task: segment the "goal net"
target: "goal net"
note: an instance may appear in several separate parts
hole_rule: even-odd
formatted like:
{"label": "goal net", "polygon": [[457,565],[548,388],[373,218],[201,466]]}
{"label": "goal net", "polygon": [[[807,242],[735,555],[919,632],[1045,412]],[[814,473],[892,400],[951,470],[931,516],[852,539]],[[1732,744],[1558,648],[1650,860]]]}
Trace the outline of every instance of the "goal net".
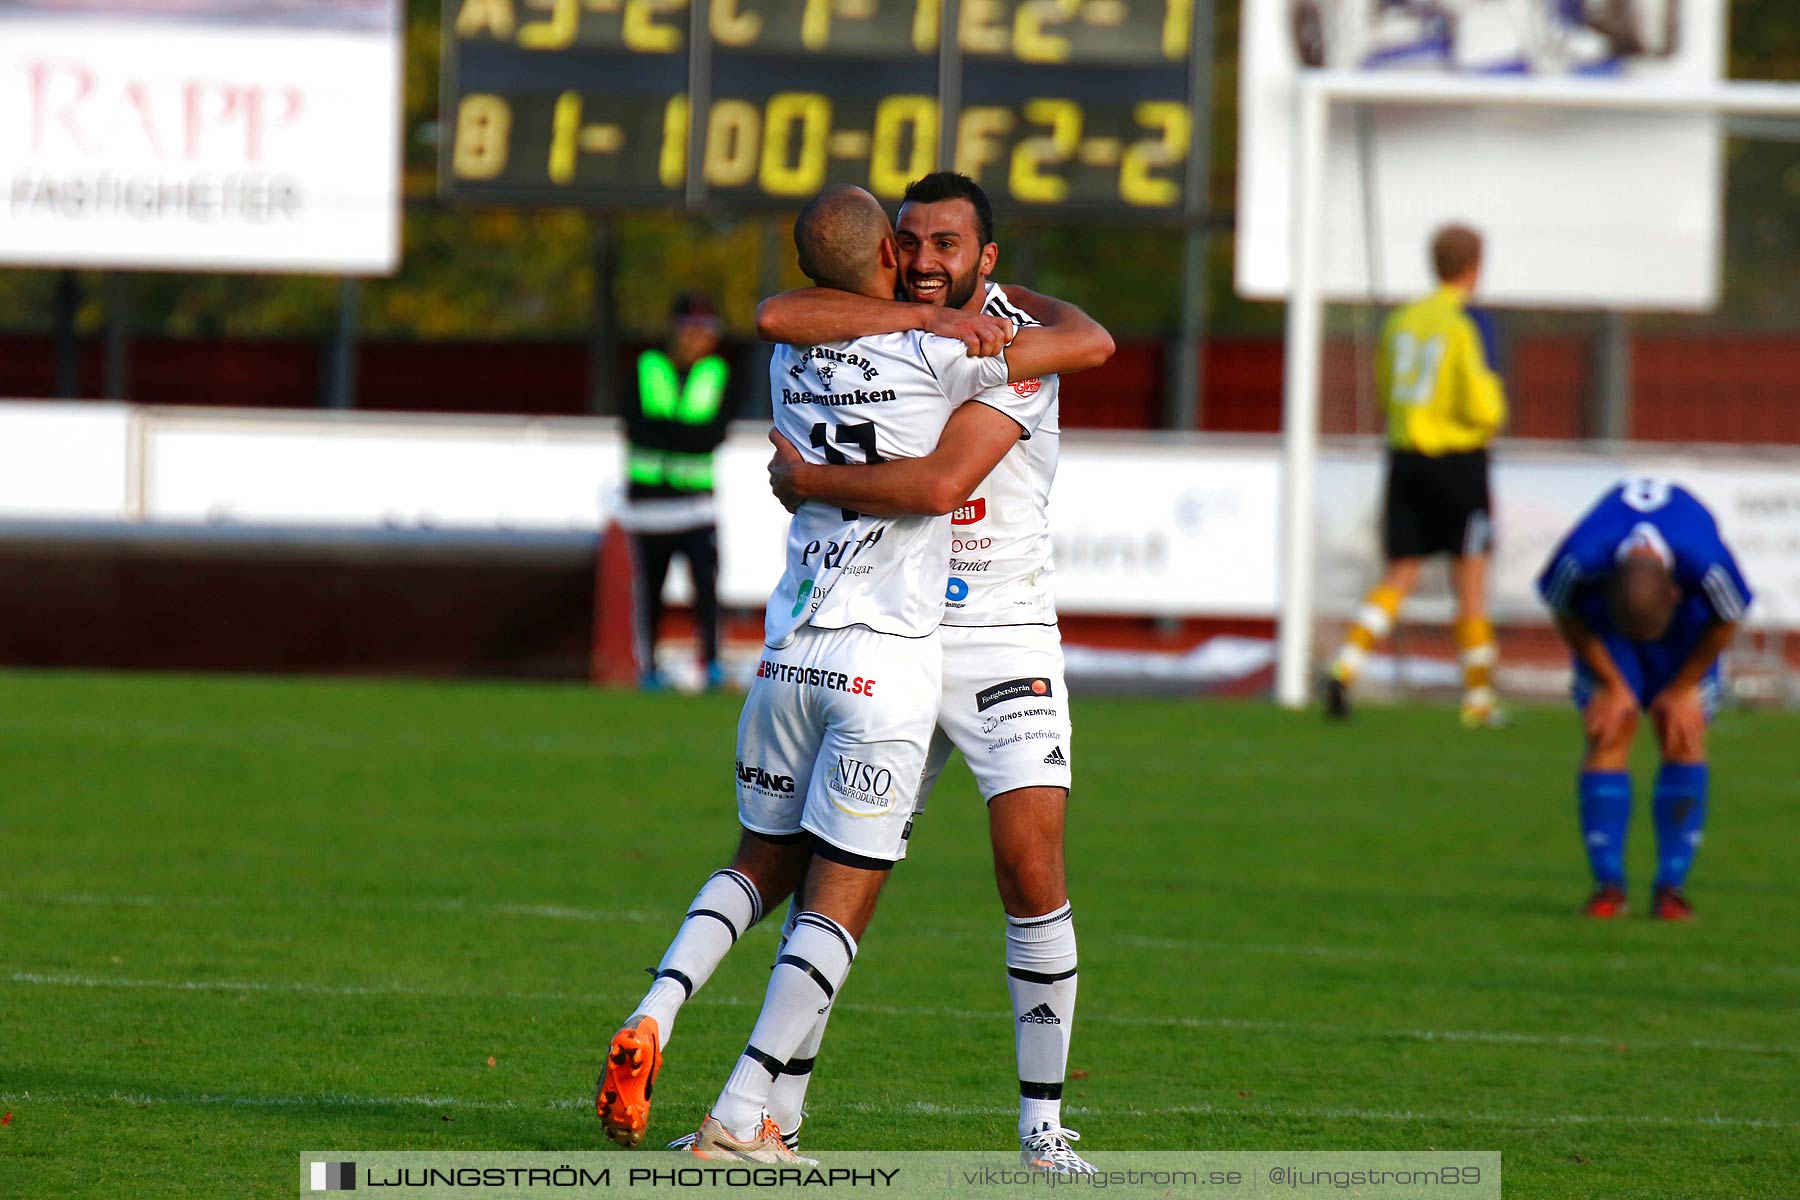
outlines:
{"label": "goal net", "polygon": [[[1684,482],[1714,509],[1758,596],[1732,661],[1740,697],[1800,700],[1800,390],[1800,85],[1750,84],[1650,88],[1619,81],[1471,78],[1318,71],[1300,77],[1291,145],[1291,234],[1284,435],[1284,530],[1278,699],[1300,707],[1380,572],[1387,400],[1377,392],[1376,363],[1384,320],[1394,307],[1434,289],[1427,247],[1434,230],[1453,221],[1482,231],[1485,247],[1475,304],[1489,359],[1504,383],[1511,415],[1493,453],[1495,548],[1488,590],[1502,655],[1496,681],[1502,694],[1550,694],[1566,686],[1566,658],[1532,586],[1555,542],[1604,489],[1625,475],[1654,474]],[[1453,692],[1460,684],[1447,568],[1434,562],[1358,680],[1369,693]],[[1495,137],[1511,147],[1495,162]]]}

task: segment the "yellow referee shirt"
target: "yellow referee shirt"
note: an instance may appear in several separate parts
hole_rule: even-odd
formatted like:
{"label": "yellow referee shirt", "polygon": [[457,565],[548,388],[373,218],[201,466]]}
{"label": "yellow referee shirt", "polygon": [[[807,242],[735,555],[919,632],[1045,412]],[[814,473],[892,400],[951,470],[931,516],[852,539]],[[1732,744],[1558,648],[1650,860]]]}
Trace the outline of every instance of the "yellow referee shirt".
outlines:
{"label": "yellow referee shirt", "polygon": [[1488,365],[1480,333],[1464,308],[1465,290],[1445,284],[1429,297],[1394,311],[1385,322],[1377,362],[1377,387],[1388,412],[1388,442],[1392,449],[1434,456],[1483,448],[1505,422],[1507,408],[1501,381]]}

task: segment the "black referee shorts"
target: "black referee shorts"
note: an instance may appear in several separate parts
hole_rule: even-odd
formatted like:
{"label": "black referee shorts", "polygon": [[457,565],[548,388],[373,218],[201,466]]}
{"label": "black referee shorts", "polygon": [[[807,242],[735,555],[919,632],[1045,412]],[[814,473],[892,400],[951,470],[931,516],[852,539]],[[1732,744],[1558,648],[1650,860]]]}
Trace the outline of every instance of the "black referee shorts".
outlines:
{"label": "black referee shorts", "polygon": [[1460,557],[1490,554],[1494,541],[1490,505],[1488,455],[1485,449],[1432,456],[1406,451],[1390,451],[1383,536],[1385,557],[1390,560],[1447,554]]}

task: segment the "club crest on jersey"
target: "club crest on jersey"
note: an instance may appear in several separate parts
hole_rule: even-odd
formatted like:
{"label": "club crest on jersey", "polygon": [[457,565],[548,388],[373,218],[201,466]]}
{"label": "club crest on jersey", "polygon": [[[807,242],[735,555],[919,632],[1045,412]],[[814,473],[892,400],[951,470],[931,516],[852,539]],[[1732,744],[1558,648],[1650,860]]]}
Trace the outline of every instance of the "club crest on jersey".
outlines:
{"label": "club crest on jersey", "polygon": [[951,513],[951,523],[955,525],[969,525],[981,522],[987,516],[987,503],[985,498],[977,497],[966,501]]}
{"label": "club crest on jersey", "polygon": [[802,375],[808,363],[820,360],[818,372],[823,380],[828,383],[834,370],[828,363],[838,363],[854,369],[861,373],[865,382],[870,382],[880,374],[879,370],[866,358],[860,355],[834,350],[827,347],[815,346],[806,349],[801,355],[798,362],[789,368],[790,374],[797,377]]}
{"label": "club crest on jersey", "polygon": [[1010,385],[1012,390],[1021,397],[1029,397],[1035,395],[1041,388],[1041,380],[1036,378],[1013,381]]}

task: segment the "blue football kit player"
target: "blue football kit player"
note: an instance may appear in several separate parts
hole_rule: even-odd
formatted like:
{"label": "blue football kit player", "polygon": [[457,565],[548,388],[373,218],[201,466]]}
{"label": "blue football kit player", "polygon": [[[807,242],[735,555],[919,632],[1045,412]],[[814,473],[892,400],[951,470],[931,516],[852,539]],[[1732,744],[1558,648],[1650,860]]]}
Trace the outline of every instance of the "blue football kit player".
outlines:
{"label": "blue football kit player", "polygon": [[1584,911],[1591,917],[1610,918],[1626,913],[1623,855],[1632,802],[1628,758],[1641,713],[1649,714],[1663,758],[1653,793],[1658,867],[1651,900],[1654,917],[1682,920],[1693,915],[1683,889],[1705,823],[1709,777],[1705,747],[1706,725],[1716,710],[1720,685],[1719,658],[1752,600],[1751,591],[1707,508],[1687,490],[1659,479],[1632,479],[1608,491],[1563,539],[1536,584],[1575,660],[1574,700],[1583,713],[1587,747],[1579,779],[1580,823],[1596,887]]}

